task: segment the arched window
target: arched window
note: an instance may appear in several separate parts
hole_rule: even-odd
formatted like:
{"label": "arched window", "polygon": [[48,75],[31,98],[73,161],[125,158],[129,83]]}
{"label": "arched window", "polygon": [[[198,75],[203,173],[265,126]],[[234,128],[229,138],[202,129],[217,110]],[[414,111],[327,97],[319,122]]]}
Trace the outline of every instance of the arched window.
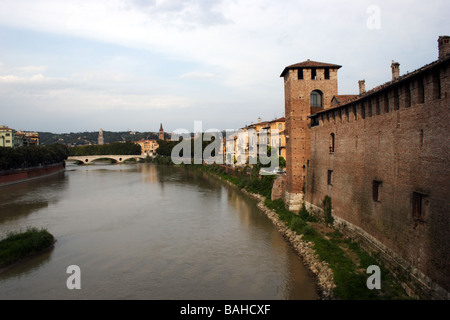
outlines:
{"label": "arched window", "polygon": [[322,107],[322,94],[320,91],[316,90],[315,90],[311,92],[310,99],[310,106],[313,107]]}

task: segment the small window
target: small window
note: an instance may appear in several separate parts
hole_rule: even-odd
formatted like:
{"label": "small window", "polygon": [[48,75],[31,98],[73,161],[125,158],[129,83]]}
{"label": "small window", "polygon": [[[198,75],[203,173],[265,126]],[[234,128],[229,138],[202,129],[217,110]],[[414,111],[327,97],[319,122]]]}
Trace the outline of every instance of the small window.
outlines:
{"label": "small window", "polygon": [[297,69],[298,73],[298,79],[301,80],[303,79],[303,70],[304,69],[301,68]]}
{"label": "small window", "polygon": [[417,192],[413,192],[412,199],[412,215],[413,219],[415,222],[420,221],[424,221],[425,214],[424,209],[426,195]]}
{"label": "small window", "polygon": [[373,201],[380,202],[381,200],[381,190],[382,182],[380,181],[374,180],[373,183]]}
{"label": "small window", "polygon": [[333,170],[328,170],[327,179],[327,181],[328,185],[332,185],[332,178]]}
{"label": "small window", "polygon": [[313,68],[311,70],[311,78],[312,80],[316,80],[317,75],[316,74],[316,70],[317,69]]}
{"label": "small window", "polygon": [[325,68],[324,73],[325,80],[326,79],[330,79],[330,75],[329,68]]}
{"label": "small window", "polygon": [[335,135],[336,134],[332,133],[330,135],[330,145],[329,147],[330,153],[334,153],[335,149]]}
{"label": "small window", "polygon": [[281,131],[282,129],[282,124],[280,124],[282,123],[278,124],[278,130]]}

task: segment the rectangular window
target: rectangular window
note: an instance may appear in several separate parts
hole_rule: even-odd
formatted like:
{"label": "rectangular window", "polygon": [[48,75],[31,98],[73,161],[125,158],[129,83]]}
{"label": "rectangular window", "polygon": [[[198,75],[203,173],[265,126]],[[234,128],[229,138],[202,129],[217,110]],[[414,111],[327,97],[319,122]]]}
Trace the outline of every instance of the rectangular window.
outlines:
{"label": "rectangular window", "polygon": [[414,221],[424,221],[424,214],[425,216],[424,207],[424,201],[426,197],[426,195],[417,192],[413,192],[412,199],[412,216]]}
{"label": "rectangular window", "polygon": [[298,73],[298,79],[301,80],[303,79],[303,70],[304,69],[301,68],[297,69]]}
{"label": "rectangular window", "polygon": [[380,202],[381,200],[381,188],[382,182],[380,181],[374,180],[373,183],[373,201]]}
{"label": "rectangular window", "polygon": [[325,79],[330,79],[330,75],[329,68],[325,68],[324,75]]}
{"label": "rectangular window", "polygon": [[332,176],[333,170],[328,170],[327,179],[327,181],[328,185],[332,185]]}
{"label": "rectangular window", "polygon": [[311,70],[311,78],[312,80],[316,80],[316,70],[317,69],[313,68]]}
{"label": "rectangular window", "polygon": [[361,104],[361,118],[364,119],[365,119],[366,114],[365,109],[365,105],[363,101]]}

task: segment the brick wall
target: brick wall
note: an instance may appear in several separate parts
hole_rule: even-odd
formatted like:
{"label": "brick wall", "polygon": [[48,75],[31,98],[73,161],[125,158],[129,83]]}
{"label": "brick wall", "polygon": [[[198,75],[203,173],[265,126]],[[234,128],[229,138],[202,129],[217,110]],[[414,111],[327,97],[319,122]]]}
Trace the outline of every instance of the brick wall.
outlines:
{"label": "brick wall", "polygon": [[[449,202],[450,196],[450,114],[449,59],[445,62],[425,70],[340,108],[328,110],[317,115],[318,125],[311,128],[311,152],[307,173],[305,201],[321,208],[323,198],[327,195],[331,196],[334,215],[360,228],[382,243],[405,261],[450,292],[449,262],[450,256],[450,206]],[[335,136],[334,152],[330,152],[331,134]],[[421,207],[416,206],[420,201]]]}
{"label": "brick wall", "polygon": [[[303,69],[303,76],[300,80],[298,76],[299,69],[290,69],[284,75],[285,101],[286,135],[286,191],[290,194],[298,194],[302,193],[306,171],[306,166],[310,156],[310,132],[308,116],[311,114],[310,95],[313,90],[320,90],[322,93],[323,108],[329,108],[333,96],[337,94],[337,69],[329,69],[329,79],[325,79],[324,72],[325,68],[316,68],[316,79],[312,81],[311,76],[312,69]],[[300,202],[295,206],[300,208]]]}

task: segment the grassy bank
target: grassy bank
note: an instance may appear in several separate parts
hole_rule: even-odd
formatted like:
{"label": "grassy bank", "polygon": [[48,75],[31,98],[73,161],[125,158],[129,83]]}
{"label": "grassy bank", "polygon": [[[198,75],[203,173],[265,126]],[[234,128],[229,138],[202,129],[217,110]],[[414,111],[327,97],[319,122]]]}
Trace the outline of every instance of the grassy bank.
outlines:
{"label": "grassy bank", "polygon": [[[288,228],[301,236],[303,241],[312,243],[314,249],[320,260],[325,261],[333,271],[335,287],[332,298],[344,300],[363,300],[382,299],[386,300],[401,299],[409,299],[402,288],[396,284],[391,276],[381,263],[362,250],[357,243],[344,236],[337,230],[332,227],[332,222],[329,217],[317,217],[312,215],[304,208],[297,214],[286,209],[283,199],[271,200],[271,190],[275,176],[264,176],[260,178],[253,174],[247,175],[239,171],[234,174],[228,174],[221,166],[195,166],[196,168],[206,172],[215,174],[239,187],[251,193],[256,193],[265,197],[264,205],[278,214],[279,220],[283,221]],[[371,265],[378,265],[381,270],[381,289],[368,290],[366,283],[367,279],[372,274],[367,274],[366,270]]]}
{"label": "grassy bank", "polygon": [[52,234],[50,234],[46,229],[29,228],[23,232],[11,232],[7,234],[6,238],[0,241],[0,268],[8,266],[22,259],[44,250],[54,244],[55,240]]}

